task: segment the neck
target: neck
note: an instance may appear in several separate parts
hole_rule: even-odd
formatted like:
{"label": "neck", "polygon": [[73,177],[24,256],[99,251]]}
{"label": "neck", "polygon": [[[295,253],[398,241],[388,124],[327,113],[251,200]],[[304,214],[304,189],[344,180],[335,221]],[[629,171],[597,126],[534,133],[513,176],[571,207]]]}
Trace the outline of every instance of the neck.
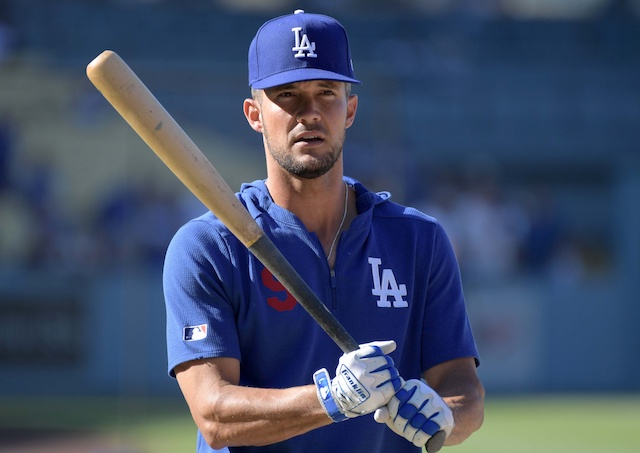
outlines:
{"label": "neck", "polygon": [[[312,180],[305,180],[295,179],[281,180],[268,177],[267,186],[275,203],[295,214],[303,223],[307,230],[316,234],[323,246],[326,256],[328,256],[334,239],[343,231],[347,229],[351,221],[356,216],[355,197],[350,196],[351,189],[346,186],[340,173],[339,177],[323,177]],[[332,266],[335,258],[338,238],[335,242],[329,261]],[[345,189],[347,197],[346,214],[345,213]]]}
{"label": "neck", "polygon": [[323,228],[325,223],[335,226],[331,221],[341,216],[344,196],[344,186],[341,168],[336,165],[326,174],[320,177],[312,179],[306,179],[293,176],[280,168],[268,172],[267,186],[275,203],[297,215],[305,224],[310,231],[316,231]]}

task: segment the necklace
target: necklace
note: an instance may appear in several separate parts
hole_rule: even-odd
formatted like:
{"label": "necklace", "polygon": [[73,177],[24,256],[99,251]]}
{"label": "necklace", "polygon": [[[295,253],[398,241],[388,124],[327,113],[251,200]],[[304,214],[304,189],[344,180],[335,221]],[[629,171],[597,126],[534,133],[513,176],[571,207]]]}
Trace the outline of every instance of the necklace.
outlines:
{"label": "necklace", "polygon": [[341,222],[338,228],[334,237],[330,248],[327,257],[327,261],[329,261],[332,255],[334,247],[345,221],[347,213],[348,203],[348,187],[346,182],[344,182],[345,190],[344,210]]}

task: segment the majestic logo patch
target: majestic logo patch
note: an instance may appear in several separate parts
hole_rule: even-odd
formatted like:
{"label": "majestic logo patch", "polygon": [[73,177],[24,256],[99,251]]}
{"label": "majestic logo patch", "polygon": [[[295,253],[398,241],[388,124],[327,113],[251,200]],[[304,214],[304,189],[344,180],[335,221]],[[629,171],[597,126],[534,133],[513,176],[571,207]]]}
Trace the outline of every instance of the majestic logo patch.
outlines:
{"label": "majestic logo patch", "polygon": [[[408,307],[408,303],[404,298],[407,294],[407,289],[405,284],[398,285],[392,269],[380,269],[381,259],[370,257],[368,260],[372,270],[373,284],[372,294],[378,297],[377,306],[383,308],[388,308],[393,306],[393,308],[404,308]],[[393,304],[388,298],[393,297]]]}
{"label": "majestic logo patch", "polygon": [[196,341],[205,339],[207,337],[208,327],[207,323],[202,325],[185,327],[183,331],[183,341]]}
{"label": "majestic logo patch", "polygon": [[315,53],[316,47],[315,42],[310,42],[308,37],[306,33],[301,35],[302,27],[296,27],[291,29],[295,36],[295,47],[292,48],[292,51],[295,51],[294,58],[302,58],[306,57],[313,58],[317,58],[317,54]]}

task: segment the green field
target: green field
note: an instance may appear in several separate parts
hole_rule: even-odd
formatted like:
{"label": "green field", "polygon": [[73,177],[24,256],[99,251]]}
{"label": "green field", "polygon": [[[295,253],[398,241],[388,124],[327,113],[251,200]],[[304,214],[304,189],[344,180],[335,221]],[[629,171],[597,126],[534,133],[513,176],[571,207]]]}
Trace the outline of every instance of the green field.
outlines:
{"label": "green field", "polygon": [[[637,453],[640,447],[640,395],[541,396],[524,398],[487,398],[484,427],[462,445],[444,450],[453,453],[600,453],[604,452]],[[189,453],[194,451],[195,430],[184,402],[174,400],[145,400],[82,398],[69,399],[0,397],[0,429],[13,432],[41,430],[90,434],[110,441],[114,445],[133,448],[144,453]]]}
{"label": "green field", "polygon": [[640,395],[631,395],[610,397],[593,395],[578,397],[561,396],[533,397],[522,399],[487,399],[485,410],[485,421],[483,427],[462,445],[449,449],[453,453],[601,453],[605,452],[618,453],[637,453],[640,449]]}

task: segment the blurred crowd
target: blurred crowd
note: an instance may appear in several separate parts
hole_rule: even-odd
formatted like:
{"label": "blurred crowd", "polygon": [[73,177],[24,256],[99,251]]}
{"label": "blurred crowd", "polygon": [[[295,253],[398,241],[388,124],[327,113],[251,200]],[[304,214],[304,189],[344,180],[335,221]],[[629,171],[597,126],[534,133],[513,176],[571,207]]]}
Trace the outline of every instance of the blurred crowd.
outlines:
{"label": "blurred crowd", "polygon": [[45,269],[72,273],[85,273],[109,266],[157,266],[161,264],[167,244],[179,226],[188,219],[203,212],[204,208],[192,197],[179,196],[153,186],[122,185],[115,187],[96,202],[94,211],[78,216],[65,201],[63,186],[58,169],[44,160],[30,160],[15,152],[18,128],[10,118],[4,117],[0,122],[0,269],[15,268],[31,270]]}
{"label": "blurred crowd", "polygon": [[[611,13],[630,14],[640,14],[640,0],[473,0],[398,0],[391,2],[384,0],[307,0],[304,6],[309,10],[320,10],[330,13],[341,12],[350,13],[360,11],[412,11],[416,13],[435,14],[461,13],[484,17],[488,19],[502,17],[576,19]],[[229,10],[248,11],[281,11],[301,7],[295,0],[209,0],[205,2],[201,0],[93,0],[94,2],[125,6],[172,4],[184,6],[192,5],[201,7],[204,5],[221,7]]]}
{"label": "blurred crowd", "polygon": [[447,232],[457,255],[464,278],[469,282],[481,282],[489,285],[502,283],[521,276],[542,276],[557,284],[564,285],[577,283],[585,275],[587,264],[579,243],[570,230],[550,187],[542,183],[506,187],[500,174],[500,170],[494,163],[475,162],[453,171],[441,170],[428,183],[428,195],[416,207],[439,220]]}
{"label": "blurred crowd", "polygon": [[[114,187],[95,202],[92,212],[79,215],[65,203],[60,172],[53,164],[43,160],[30,160],[17,151],[20,129],[10,116],[0,117],[0,268],[17,267],[28,269],[54,268],[77,274],[108,266],[161,264],[166,246],[179,226],[205,209],[190,195],[179,195],[154,186],[130,184]],[[444,225],[452,240],[466,278],[487,281],[503,281],[517,275],[547,274],[560,281],[579,281],[586,268],[584,253],[563,222],[562,214],[548,186],[507,188],[495,168],[479,165],[471,170],[462,168],[446,171],[433,168],[422,199],[405,200],[438,219]],[[468,11],[490,16],[504,14],[518,1],[494,0],[471,1],[461,0],[402,0],[392,4],[433,11]],[[584,11],[623,15],[640,11],[640,0],[542,1],[519,1],[540,12],[545,8]],[[10,13],[0,8],[0,63],[15,47],[15,32],[11,27]],[[353,0],[341,2],[318,2],[312,7],[330,13],[339,8],[352,11],[369,6],[373,10],[390,2]],[[178,2],[174,0],[100,0],[104,3],[128,5]],[[287,0],[261,3],[281,10],[293,7],[296,2]],[[76,106],[81,121],[89,121],[92,105]],[[211,4],[247,5],[261,2],[212,0]],[[81,99],[91,102],[97,98],[92,90],[92,95]],[[197,2],[182,0],[181,4],[193,4]]]}
{"label": "blurred crowd", "polygon": [[[185,221],[204,212],[205,208],[189,193],[176,194],[149,184],[139,185],[132,183],[116,186],[96,201],[94,211],[80,216],[73,214],[65,204],[56,168],[42,161],[28,161],[15,155],[16,129],[10,118],[3,118],[0,126],[0,268],[51,269],[72,273],[85,273],[112,266],[161,266],[167,245],[174,233]],[[506,191],[497,167],[483,163],[475,163],[464,168],[432,171],[424,196],[411,202],[419,209],[436,218],[443,224],[452,241],[464,275],[470,281],[501,282],[519,275],[546,275],[562,282],[578,282],[585,269],[580,252],[569,236],[558,207],[548,189],[543,186]]]}

